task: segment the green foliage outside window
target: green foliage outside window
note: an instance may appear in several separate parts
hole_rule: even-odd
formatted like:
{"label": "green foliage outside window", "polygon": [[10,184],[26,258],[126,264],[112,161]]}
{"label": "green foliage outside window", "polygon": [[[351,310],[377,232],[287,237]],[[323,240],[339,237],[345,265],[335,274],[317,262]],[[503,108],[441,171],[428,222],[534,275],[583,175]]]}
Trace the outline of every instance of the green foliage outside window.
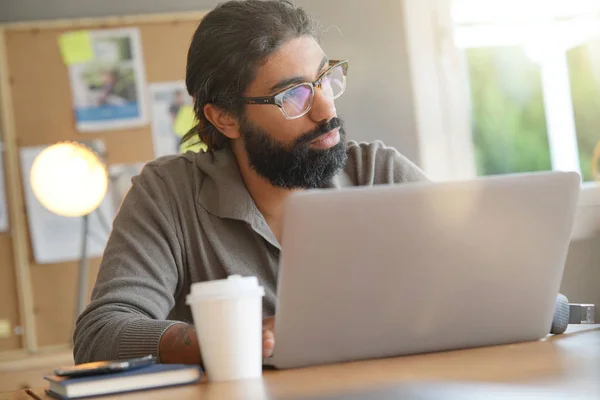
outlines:
{"label": "green foliage outside window", "polygon": [[525,55],[521,47],[496,48],[475,48],[466,50],[470,81],[473,138],[478,175],[488,175],[546,170],[551,170],[550,153],[544,111],[540,70],[539,66]]}
{"label": "green foliage outside window", "polygon": [[[527,56],[521,47],[467,48],[466,57],[470,80],[472,131],[478,175],[487,175],[548,170],[552,169],[544,108],[540,66]],[[567,54],[570,72],[571,87],[582,173],[585,180],[592,180],[591,165],[592,152],[600,137],[600,40],[571,50]]]}

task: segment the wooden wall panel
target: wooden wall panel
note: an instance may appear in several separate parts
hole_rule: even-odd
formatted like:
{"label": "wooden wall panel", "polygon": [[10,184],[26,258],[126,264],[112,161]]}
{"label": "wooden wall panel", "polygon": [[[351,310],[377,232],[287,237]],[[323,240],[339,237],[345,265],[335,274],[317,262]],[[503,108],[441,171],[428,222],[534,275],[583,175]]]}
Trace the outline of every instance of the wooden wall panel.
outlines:
{"label": "wooden wall panel", "polygon": [[7,351],[17,350],[21,349],[22,345],[21,337],[14,334],[14,327],[20,324],[18,297],[16,286],[16,278],[13,266],[12,244],[10,235],[3,232],[0,236],[0,320],[8,320],[11,328],[11,335],[7,338],[0,338],[0,352]]}

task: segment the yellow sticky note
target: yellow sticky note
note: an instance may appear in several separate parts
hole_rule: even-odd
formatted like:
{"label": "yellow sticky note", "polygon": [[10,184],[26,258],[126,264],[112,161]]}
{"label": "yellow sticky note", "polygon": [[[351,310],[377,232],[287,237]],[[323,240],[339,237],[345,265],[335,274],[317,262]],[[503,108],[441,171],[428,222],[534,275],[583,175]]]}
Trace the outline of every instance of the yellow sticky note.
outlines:
{"label": "yellow sticky note", "polygon": [[68,32],[61,35],[58,40],[61,54],[65,64],[69,65],[87,62],[93,60],[94,56],[90,34],[88,31],[75,31],[71,32]]}
{"label": "yellow sticky note", "polygon": [[181,144],[179,149],[180,153],[187,153],[185,152],[191,151],[197,153],[201,151],[206,151],[207,147],[205,143],[194,141],[189,141]]}
{"label": "yellow sticky note", "polygon": [[11,334],[11,328],[10,321],[8,320],[0,320],[0,339],[10,338]]}
{"label": "yellow sticky note", "polygon": [[196,122],[194,111],[192,105],[182,105],[179,110],[173,126],[173,131],[179,136],[184,136],[189,130],[193,128]]}

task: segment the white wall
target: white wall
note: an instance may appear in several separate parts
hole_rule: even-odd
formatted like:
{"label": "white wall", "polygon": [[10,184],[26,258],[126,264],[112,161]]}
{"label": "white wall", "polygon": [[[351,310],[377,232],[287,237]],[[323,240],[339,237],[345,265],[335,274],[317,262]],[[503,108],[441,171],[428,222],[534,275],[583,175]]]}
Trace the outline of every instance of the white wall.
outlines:
{"label": "white wall", "polygon": [[596,323],[600,323],[600,236],[596,236],[585,239],[576,241],[571,244],[563,277],[561,288],[561,292],[567,296],[570,302],[579,303],[591,303],[596,305]]}
{"label": "white wall", "polygon": [[354,139],[368,141],[378,139],[394,147],[411,159],[419,164],[419,153],[411,88],[411,83],[403,22],[403,9],[401,1],[379,0],[296,0],[296,2],[317,17],[327,31],[322,36],[322,46],[332,59],[344,58],[349,60],[348,90],[337,102],[339,114],[346,122],[348,136]]}

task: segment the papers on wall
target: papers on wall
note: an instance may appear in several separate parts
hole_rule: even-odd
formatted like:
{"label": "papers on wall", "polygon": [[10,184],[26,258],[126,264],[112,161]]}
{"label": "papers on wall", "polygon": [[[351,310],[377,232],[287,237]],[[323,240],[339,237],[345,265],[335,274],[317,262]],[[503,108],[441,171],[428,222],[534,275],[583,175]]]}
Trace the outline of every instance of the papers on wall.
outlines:
{"label": "papers on wall", "polygon": [[195,114],[192,105],[185,105],[180,108],[174,123],[173,128],[174,132],[178,135],[182,137],[191,129],[193,128],[196,123]]}
{"label": "papers on wall", "polygon": [[188,151],[196,151],[207,148],[202,144],[197,145],[193,142],[188,144],[181,145],[181,139],[196,123],[193,112],[192,103],[192,99],[188,94],[185,86],[185,82],[181,81],[158,83],[149,85],[152,107],[152,137],[155,157],[160,157]]}
{"label": "papers on wall", "polygon": [[[79,217],[73,218],[63,217],[53,213],[47,209],[39,202],[34,194],[30,184],[30,171],[35,159],[46,146],[21,148],[20,157],[26,208],[34,258],[37,264],[54,263],[77,260],[81,258],[81,248],[83,236],[83,218]],[[105,247],[110,228],[110,222],[115,211],[111,199],[107,196],[96,211],[92,212],[89,217],[88,258],[101,256]],[[85,143],[102,155],[104,146],[103,142],[96,140]]]}
{"label": "papers on wall", "polygon": [[116,213],[129,190],[131,186],[132,178],[140,173],[145,163],[136,163],[132,164],[113,164],[108,167],[109,175],[109,186],[107,196],[111,201],[113,208]]}
{"label": "papers on wall", "polygon": [[135,28],[127,29],[116,29],[67,32],[59,37],[58,43],[64,63],[68,65],[76,126],[78,130],[84,132],[127,128],[135,126],[145,125],[147,121],[144,90],[146,78],[143,63],[139,30]]}
{"label": "papers on wall", "polygon": [[5,183],[4,164],[3,156],[4,151],[2,143],[0,143],[0,232],[5,232],[8,228],[8,209],[6,197]]}

